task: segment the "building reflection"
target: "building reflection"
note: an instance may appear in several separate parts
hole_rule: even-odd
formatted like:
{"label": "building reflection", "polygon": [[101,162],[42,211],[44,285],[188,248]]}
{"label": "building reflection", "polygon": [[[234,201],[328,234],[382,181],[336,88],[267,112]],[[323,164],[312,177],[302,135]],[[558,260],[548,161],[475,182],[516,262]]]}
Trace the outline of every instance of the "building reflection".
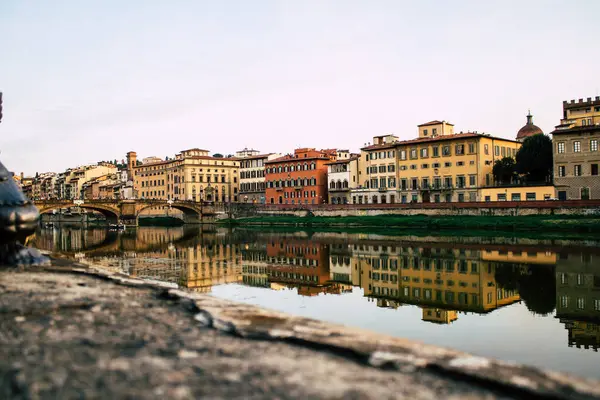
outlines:
{"label": "building reflection", "polygon": [[556,316],[568,331],[568,346],[592,350],[597,352],[600,346],[600,267],[598,255],[586,254],[561,253],[556,264]]}
{"label": "building reflection", "polygon": [[464,313],[486,314],[521,301],[533,314],[550,315],[554,313],[567,332],[569,346],[598,351],[600,343],[600,251],[592,248],[564,251],[564,247],[549,244],[539,245],[532,241],[521,243],[480,243],[440,238],[399,237],[392,240],[372,235],[333,234],[321,233],[316,236],[303,232],[280,234],[225,230],[201,231],[198,227],[161,228],[141,227],[134,231],[113,232],[102,229],[81,229],[76,226],[40,230],[34,237],[33,245],[42,249],[70,254],[104,268],[142,278],[165,281],[199,292],[210,292],[212,286],[233,283],[273,290],[292,290],[301,296],[336,295],[359,291],[378,307],[395,309],[409,305],[420,307],[422,321],[438,324],[453,324]]}

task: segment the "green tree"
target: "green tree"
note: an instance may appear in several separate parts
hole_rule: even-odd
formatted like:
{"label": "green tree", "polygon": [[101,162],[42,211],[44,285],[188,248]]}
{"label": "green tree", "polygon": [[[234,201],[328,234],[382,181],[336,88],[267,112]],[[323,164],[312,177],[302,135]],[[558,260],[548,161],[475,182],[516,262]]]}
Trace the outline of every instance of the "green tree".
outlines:
{"label": "green tree", "polygon": [[496,161],[493,167],[492,174],[493,172],[494,180],[497,184],[510,184],[516,176],[516,167],[515,160],[511,157],[505,157],[501,159]]}
{"label": "green tree", "polygon": [[527,181],[533,183],[538,182],[550,182],[552,177],[553,160],[552,147],[552,142],[549,136],[542,134],[537,134],[526,138],[522,146],[518,151],[516,155],[516,172],[524,176]]}

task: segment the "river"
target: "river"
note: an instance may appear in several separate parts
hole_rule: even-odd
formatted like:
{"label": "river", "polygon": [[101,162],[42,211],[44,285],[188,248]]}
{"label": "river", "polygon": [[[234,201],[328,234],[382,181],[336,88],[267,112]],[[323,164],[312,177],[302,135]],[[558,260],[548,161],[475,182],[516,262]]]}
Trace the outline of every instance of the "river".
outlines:
{"label": "river", "polygon": [[299,315],[456,349],[479,355],[538,366],[600,379],[600,240],[571,240],[494,236],[442,236],[391,234],[383,232],[297,231],[185,227],[171,228],[142,227],[124,232],[114,232],[99,228],[64,226],[40,229],[32,244],[41,249],[54,251],[94,265],[140,278],[167,281],[186,289]]}

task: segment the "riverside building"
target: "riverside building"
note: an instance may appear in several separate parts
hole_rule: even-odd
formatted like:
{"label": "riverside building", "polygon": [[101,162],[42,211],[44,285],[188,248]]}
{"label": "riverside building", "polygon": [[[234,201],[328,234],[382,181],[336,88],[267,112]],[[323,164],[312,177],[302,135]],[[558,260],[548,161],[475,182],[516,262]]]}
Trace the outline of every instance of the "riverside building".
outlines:
{"label": "riverside building", "polygon": [[265,162],[266,168],[266,200],[268,204],[321,204],[327,202],[328,197],[327,190],[327,175],[328,163],[337,159],[337,153],[336,149],[318,150],[311,148],[295,149],[294,154],[289,154],[279,158]]}
{"label": "riverside building", "polygon": [[[360,154],[354,154],[351,155],[347,152],[338,152],[338,159],[327,164],[328,172],[327,176],[328,182],[328,202],[331,204],[346,204],[351,203],[350,191],[354,189],[358,186],[359,178],[359,164]],[[344,156],[348,153],[348,157]]]}
{"label": "riverside building", "polygon": [[258,151],[245,148],[243,150],[236,152],[236,157],[240,163],[240,189],[239,196],[240,202],[249,203],[262,204],[266,203],[265,162],[281,157],[281,155],[276,153],[270,153],[262,154]]}
{"label": "riverside building", "polygon": [[151,162],[138,164],[136,152],[128,152],[128,169],[132,171],[135,192],[138,198],[166,200],[221,202],[238,202],[240,161],[235,158],[221,158],[208,156],[208,150],[190,149],[179,152],[173,159],[158,160],[153,158]]}
{"label": "riverside building", "polygon": [[351,192],[353,203],[363,204],[370,203],[464,202],[510,200],[501,195],[497,198],[483,198],[482,189],[493,185],[492,169],[495,161],[507,157],[514,157],[521,145],[519,141],[495,137],[488,134],[474,132],[454,133],[454,126],[446,121],[432,121],[418,126],[419,134],[418,138],[399,142],[397,137],[392,135],[374,137],[373,144],[362,148],[359,187]]}
{"label": "riverside building", "polygon": [[570,101],[563,101],[563,117],[552,133],[553,139],[553,167],[554,179],[558,200],[564,200],[579,199],[583,200],[592,199],[600,199],[600,177],[599,173],[600,157],[598,146],[600,139],[600,96],[596,96],[594,99],[590,98]]}

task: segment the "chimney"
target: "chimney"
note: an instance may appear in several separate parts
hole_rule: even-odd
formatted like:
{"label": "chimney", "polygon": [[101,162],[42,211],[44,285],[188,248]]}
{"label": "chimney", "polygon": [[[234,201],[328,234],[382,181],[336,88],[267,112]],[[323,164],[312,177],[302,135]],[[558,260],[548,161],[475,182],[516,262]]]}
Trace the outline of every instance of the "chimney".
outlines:
{"label": "chimney", "polygon": [[24,172],[21,172],[20,175],[21,181],[23,181],[24,177]]}
{"label": "chimney", "polygon": [[581,98],[577,101],[580,103],[584,102],[583,101],[583,99]]}
{"label": "chimney", "polygon": [[592,98],[591,100],[591,97],[588,97],[587,100],[587,102],[591,102]]}

